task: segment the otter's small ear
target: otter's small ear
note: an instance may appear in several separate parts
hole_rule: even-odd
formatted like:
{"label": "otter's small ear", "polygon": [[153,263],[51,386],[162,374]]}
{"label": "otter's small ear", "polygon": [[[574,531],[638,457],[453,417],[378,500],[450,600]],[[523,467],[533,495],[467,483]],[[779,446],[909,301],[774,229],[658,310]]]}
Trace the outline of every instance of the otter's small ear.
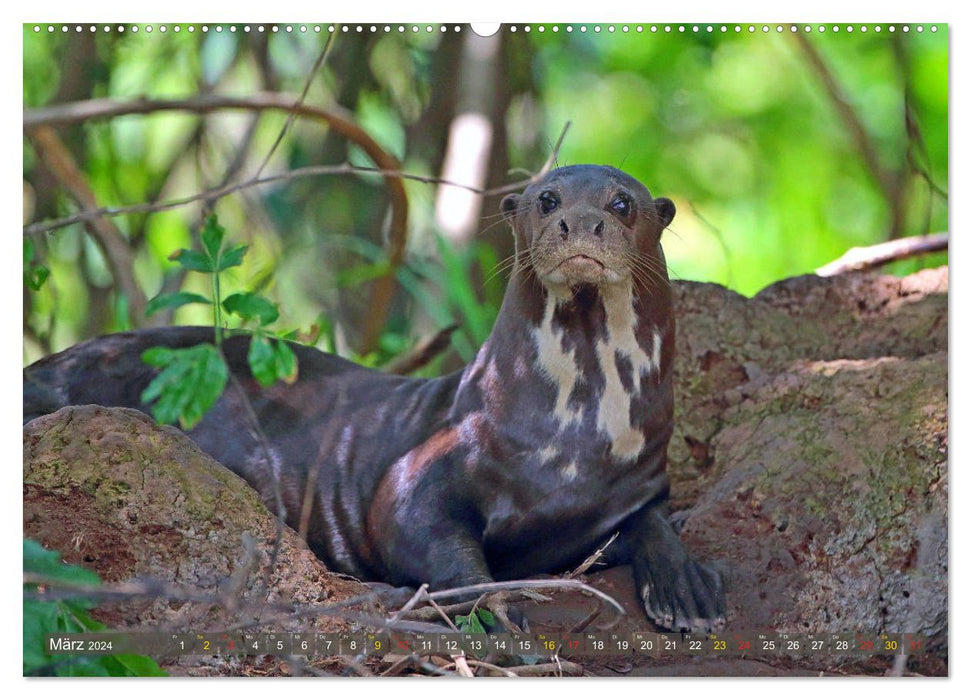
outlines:
{"label": "otter's small ear", "polygon": [[509,194],[502,199],[500,207],[503,214],[508,217],[514,214],[518,207],[520,200],[520,194]]}
{"label": "otter's small ear", "polygon": [[654,203],[662,228],[666,227],[670,224],[674,217],[676,212],[676,208],[673,202],[667,198],[662,197],[654,199]]}

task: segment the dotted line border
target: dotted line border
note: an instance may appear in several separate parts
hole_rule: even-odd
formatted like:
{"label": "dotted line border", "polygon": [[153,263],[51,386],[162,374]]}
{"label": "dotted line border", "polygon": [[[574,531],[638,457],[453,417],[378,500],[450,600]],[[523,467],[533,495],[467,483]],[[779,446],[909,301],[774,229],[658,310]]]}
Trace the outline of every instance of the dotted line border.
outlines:
{"label": "dotted line border", "polygon": [[[92,32],[168,33],[194,32],[267,33],[383,33],[415,34],[452,31],[457,33],[463,31],[462,25],[420,25],[328,24],[241,25],[147,24],[116,25],[80,24],[34,24],[32,28],[35,34],[45,33]],[[502,26],[500,31],[517,32],[586,33],[648,33],[655,34],[690,33],[697,34],[732,33],[741,34],[798,32],[867,33],[924,32],[925,25],[895,24],[828,25],[768,24],[727,25],[719,24],[608,25],[548,25],[512,24]],[[939,26],[931,24],[925,26],[932,34],[938,32]]]}

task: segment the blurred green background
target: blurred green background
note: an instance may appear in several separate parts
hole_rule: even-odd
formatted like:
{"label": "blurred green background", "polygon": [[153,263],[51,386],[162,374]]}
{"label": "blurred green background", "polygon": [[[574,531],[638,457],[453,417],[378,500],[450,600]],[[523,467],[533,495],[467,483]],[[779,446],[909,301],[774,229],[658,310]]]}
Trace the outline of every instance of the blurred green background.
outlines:
{"label": "blurred green background", "polygon": [[[509,184],[542,167],[567,121],[572,123],[559,154],[558,164],[589,163],[617,165],[677,204],[678,214],[663,240],[672,278],[718,282],[749,296],[781,278],[808,273],[855,246],[948,229],[948,28],[890,32],[888,25],[797,32],[741,28],[660,31],[553,27],[505,28],[489,40],[449,27],[338,31],[323,67],[313,74],[328,28],[264,31],[197,26],[124,32],[27,25],[24,29],[24,110],[91,99],[182,98],[204,95],[299,94],[312,76],[305,104],[341,107],[408,172],[437,178],[447,172],[448,155],[483,150],[480,182],[487,189]],[[436,203],[450,188],[408,180],[408,248],[377,345],[363,349],[360,330],[374,277],[384,274],[390,198],[381,176],[344,174],[292,179],[240,191],[218,200],[214,208],[231,241],[251,245],[244,265],[227,272],[223,291],[255,290],[281,304],[280,330],[299,330],[319,345],[379,366],[453,321],[460,324],[449,354],[423,371],[436,372],[468,360],[486,336],[500,303],[507,274],[496,266],[512,252],[511,235],[496,215],[501,194],[463,205],[475,216],[466,232],[448,232],[435,217]],[[100,207],[173,200],[255,175],[287,121],[286,111],[132,114],[54,127]],[[132,315],[101,249],[82,223],[31,236],[30,262],[51,272],[37,291],[24,286],[24,362],[92,336],[145,323]],[[164,290],[208,293],[208,280],[181,273],[167,256],[192,245],[204,212],[199,203],[162,212],[113,217],[133,253],[134,276],[148,299]],[[374,165],[365,153],[319,121],[298,118],[275,150],[263,174],[283,173],[303,166],[345,163]],[[77,213],[79,205],[46,164],[24,131],[24,225]],[[944,253],[888,265],[885,271],[898,275],[947,262]],[[149,322],[208,323],[206,308],[189,306]],[[472,113],[486,126],[468,145],[455,129],[457,115]]]}

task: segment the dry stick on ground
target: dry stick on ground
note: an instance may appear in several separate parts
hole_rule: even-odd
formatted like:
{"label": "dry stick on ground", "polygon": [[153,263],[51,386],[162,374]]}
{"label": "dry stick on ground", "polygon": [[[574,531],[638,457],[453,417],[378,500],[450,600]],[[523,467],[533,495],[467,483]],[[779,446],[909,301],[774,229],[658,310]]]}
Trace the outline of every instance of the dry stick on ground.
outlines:
{"label": "dry stick on ground", "polygon": [[892,262],[948,249],[948,233],[936,233],[926,235],[897,239],[870,246],[852,248],[839,258],[815,270],[816,274],[823,277],[832,276],[852,271],[865,271]]}
{"label": "dry stick on ground", "polygon": [[501,667],[465,657],[453,657],[454,661],[442,668],[448,669],[453,666],[459,668],[459,659],[468,666],[474,666],[502,674],[507,677],[540,677],[552,674],[571,676],[579,676],[583,674],[583,667],[576,663],[558,660],[557,662],[511,667]]}
{"label": "dry stick on ground", "polygon": [[[277,624],[304,618],[326,616],[355,621],[374,627],[405,631],[428,631],[427,626],[417,625],[404,619],[394,620],[350,611],[353,606],[376,602],[382,598],[381,592],[372,591],[326,606],[260,601],[227,601],[227,595],[235,595],[230,587],[224,587],[219,593],[203,592],[154,580],[131,581],[116,584],[84,585],[67,584],[38,574],[23,572],[23,583],[42,586],[43,590],[24,592],[26,597],[42,600],[59,600],[79,597],[106,602],[119,602],[148,599],[203,603],[210,605],[225,606],[235,605],[237,611],[267,610],[278,614],[227,627],[225,632],[233,632],[259,625]],[[537,588],[570,589],[586,591],[615,608],[620,615],[624,614],[624,608],[613,598],[590,586],[575,580],[543,579],[494,582],[461,587],[425,594],[425,599],[436,606],[437,614],[447,618],[435,602],[436,598],[474,595],[502,590],[533,589]],[[410,618],[415,611],[404,612],[402,617]]]}
{"label": "dry stick on ground", "polygon": [[436,600],[444,598],[465,597],[479,594],[527,589],[576,589],[588,592],[612,606],[619,617],[625,614],[624,608],[612,597],[586,584],[575,580],[565,579],[538,579],[536,580],[519,580],[490,582],[437,591],[427,594],[428,598]]}
{"label": "dry stick on ground", "polygon": [[25,599],[46,601],[67,600],[81,598],[107,604],[143,600],[162,600],[168,602],[193,603],[205,606],[207,615],[214,606],[248,616],[240,622],[225,626],[222,631],[229,633],[282,624],[308,618],[331,617],[373,628],[399,632],[421,632],[440,631],[440,627],[405,620],[393,622],[383,617],[355,611],[349,608],[376,601],[380,597],[374,593],[355,596],[328,606],[300,606],[292,603],[255,600],[229,600],[231,593],[225,586],[216,593],[175,586],[162,581],[145,580],[124,582],[116,584],[82,585],[68,584],[26,571],[23,575],[23,584],[36,584],[39,589],[24,591]]}
{"label": "dry stick on ground", "polygon": [[603,554],[616,539],[619,536],[619,532],[615,532],[607,541],[589,556],[577,567],[572,571],[567,574],[567,578],[574,578],[584,573],[588,570],[600,560]]}
{"label": "dry stick on ground", "polygon": [[470,678],[474,677],[474,673],[472,672],[464,655],[452,656],[454,665],[460,676]]}
{"label": "dry stick on ground", "polygon": [[[146,299],[135,279],[132,253],[126,238],[110,220],[101,218],[85,223],[85,227],[97,243],[105,257],[114,279],[128,300],[131,320],[136,327],[143,321]],[[94,194],[69,152],[51,127],[40,127],[30,132],[31,139],[45,165],[78,204],[84,209],[98,208],[98,204]]]}

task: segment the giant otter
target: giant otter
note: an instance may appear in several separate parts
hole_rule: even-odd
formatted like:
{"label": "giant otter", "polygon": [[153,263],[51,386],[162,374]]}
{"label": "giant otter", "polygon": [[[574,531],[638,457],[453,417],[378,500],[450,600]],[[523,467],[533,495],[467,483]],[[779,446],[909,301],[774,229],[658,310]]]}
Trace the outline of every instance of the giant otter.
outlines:
{"label": "giant otter", "polygon": [[[202,449],[252,484],[275,511],[274,481],[279,480],[288,523],[297,526],[309,480],[313,498],[307,543],[330,568],[365,579],[412,586],[428,582],[432,590],[559,571],[581,560],[616,531],[621,535],[605,553],[608,564],[630,563],[647,615],[666,629],[706,630],[724,624],[725,602],[719,575],[690,558],[666,517],[666,448],[672,433],[675,322],[660,236],[676,212],[671,200],[654,197],[634,178],[612,167],[583,165],[558,168],[500,205],[516,236],[515,266],[493,331],[466,369],[434,380],[386,375],[305,346],[293,345],[299,361],[299,381],[263,388],[251,377],[246,360],[248,337],[226,339],[223,352],[236,379],[190,435]],[[139,360],[143,349],[157,345],[184,347],[213,340],[211,328],[184,327],[142,330],[96,338],[39,361],[24,370],[24,421],[74,403],[149,409],[138,398],[156,371]],[[269,443],[270,461],[266,459],[244,403],[249,402]]]}

